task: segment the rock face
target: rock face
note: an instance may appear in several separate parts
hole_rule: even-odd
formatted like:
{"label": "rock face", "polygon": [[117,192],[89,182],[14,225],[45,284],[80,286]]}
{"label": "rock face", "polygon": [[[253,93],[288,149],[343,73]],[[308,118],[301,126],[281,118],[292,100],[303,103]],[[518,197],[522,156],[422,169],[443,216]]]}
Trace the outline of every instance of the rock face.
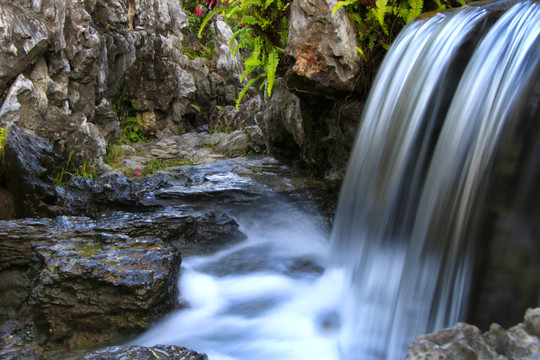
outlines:
{"label": "rock face", "polygon": [[540,308],[530,309],[526,312],[524,322],[507,330],[496,324],[492,325],[487,333],[482,334],[478,328],[469,324],[460,323],[451,328],[442,330],[432,334],[420,336],[410,345],[406,360],[435,359],[526,359],[531,360],[540,358]]}
{"label": "rock face", "polygon": [[333,8],[337,2],[333,0],[319,0],[315,1],[301,0],[291,2],[291,11],[288,41],[286,51],[295,61],[291,71],[289,71],[287,82],[290,86],[302,90],[306,90],[313,94],[323,94],[332,95],[339,92],[348,93],[355,89],[355,78],[360,68],[360,57],[356,49],[356,33],[343,7],[332,15]]}

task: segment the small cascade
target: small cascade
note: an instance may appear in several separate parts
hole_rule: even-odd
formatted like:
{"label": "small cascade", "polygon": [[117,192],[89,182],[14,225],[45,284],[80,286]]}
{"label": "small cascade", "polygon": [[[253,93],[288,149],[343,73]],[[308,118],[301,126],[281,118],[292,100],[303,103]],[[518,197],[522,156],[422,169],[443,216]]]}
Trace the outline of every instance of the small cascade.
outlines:
{"label": "small cascade", "polygon": [[[528,102],[523,98],[531,95],[539,79],[540,39],[540,5],[532,2],[494,3],[483,7],[467,6],[455,11],[412,23],[403,30],[385,58],[366,106],[342,192],[332,236],[333,245],[329,269],[342,269],[346,280],[341,311],[340,351],[343,359],[403,359],[408,344],[419,334],[452,325],[465,317],[474,264],[473,258],[481,208],[502,135],[514,120],[516,108]],[[497,20],[490,16],[493,9],[506,10]]]}

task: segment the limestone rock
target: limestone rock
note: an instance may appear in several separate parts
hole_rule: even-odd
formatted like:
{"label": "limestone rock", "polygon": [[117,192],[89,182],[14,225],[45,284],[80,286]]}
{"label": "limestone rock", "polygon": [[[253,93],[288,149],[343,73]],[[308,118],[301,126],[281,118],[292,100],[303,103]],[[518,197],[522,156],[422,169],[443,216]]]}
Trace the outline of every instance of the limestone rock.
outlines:
{"label": "limestone rock", "polygon": [[45,51],[49,43],[47,29],[43,20],[30,9],[22,8],[14,5],[6,1],[2,1],[2,7],[0,11],[0,100],[3,94],[17,76],[32,65]]}
{"label": "limestone rock", "polygon": [[344,8],[331,15],[333,8],[336,4],[337,0],[300,0],[291,3],[291,10],[288,39],[286,53],[294,58],[295,63],[288,75],[287,82],[290,87],[315,93],[331,95],[337,92],[349,92],[355,89],[355,83],[354,79],[360,69],[359,55],[355,49],[356,45],[356,38],[355,31],[348,17]]}
{"label": "limestone rock", "polygon": [[441,330],[428,335],[420,336],[410,345],[406,360],[417,360],[430,358],[439,359],[469,359],[473,360],[480,359],[524,359],[531,360],[540,358],[540,340],[538,336],[540,327],[540,308],[530,309],[526,312],[524,322],[507,330],[496,324],[492,325],[487,333],[482,334],[476,326],[460,323],[451,328]]}
{"label": "limestone rock", "polygon": [[93,238],[78,236],[76,231],[67,239],[36,243],[34,250],[43,268],[39,270],[37,284],[31,294],[31,302],[34,307],[36,324],[43,334],[47,334],[49,341],[62,343],[69,347],[90,343],[94,343],[124,334],[130,334],[145,329],[156,316],[175,303],[171,296],[176,285],[176,277],[180,259],[178,255],[167,248],[162,241],[155,239],[130,239],[125,236],[111,236],[106,233],[96,233]]}
{"label": "limestone rock", "polygon": [[[233,35],[233,33],[229,26],[221,19],[217,19],[214,23],[214,30],[215,46],[214,61],[216,64],[218,74],[224,78],[226,82],[239,81],[243,70],[242,61],[238,52],[234,58],[232,56],[232,52],[229,45],[231,39]],[[233,45],[233,50],[236,43],[236,40]]]}

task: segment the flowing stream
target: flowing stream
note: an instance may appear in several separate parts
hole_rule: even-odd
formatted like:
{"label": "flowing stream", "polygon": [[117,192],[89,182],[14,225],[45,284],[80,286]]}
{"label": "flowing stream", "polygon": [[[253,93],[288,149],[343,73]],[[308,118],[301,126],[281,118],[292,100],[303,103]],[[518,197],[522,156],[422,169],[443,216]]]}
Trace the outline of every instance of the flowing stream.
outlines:
{"label": "flowing stream", "polygon": [[[537,96],[534,113],[538,114],[538,88],[540,68],[540,4],[532,2],[499,3],[482,6],[469,6],[412,23],[404,29],[386,56],[367,103],[342,191],[333,229],[330,235],[317,219],[277,198],[264,211],[247,207],[230,210],[248,238],[244,243],[210,256],[184,259],[181,271],[181,297],[188,307],[171,314],[132,342],[139,345],[173,344],[185,346],[208,354],[211,360],[228,359],[337,359],[403,359],[407,346],[417,335],[452,325],[465,317],[470,288],[478,210],[486,196],[485,189],[501,137],[523,104],[530,104],[529,98]],[[490,13],[493,9],[506,11],[495,19]]]}

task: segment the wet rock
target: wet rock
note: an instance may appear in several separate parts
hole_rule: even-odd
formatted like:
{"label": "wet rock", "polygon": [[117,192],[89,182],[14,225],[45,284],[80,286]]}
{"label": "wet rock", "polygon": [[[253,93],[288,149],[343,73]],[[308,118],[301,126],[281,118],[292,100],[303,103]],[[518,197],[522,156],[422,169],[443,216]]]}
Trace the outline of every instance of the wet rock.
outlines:
{"label": "wet rock", "polygon": [[451,328],[441,330],[431,334],[418,337],[410,346],[406,359],[411,360],[431,358],[442,359],[525,359],[531,360],[540,358],[540,340],[538,336],[540,327],[540,309],[528,309],[524,322],[507,330],[496,324],[492,325],[487,333],[482,334],[476,326],[460,323]]}
{"label": "wet rock", "polygon": [[356,49],[356,33],[343,7],[332,15],[332,10],[337,2],[333,0],[319,0],[315,1],[302,0],[291,3],[291,9],[289,31],[286,53],[294,58],[294,66],[287,76],[287,82],[289,87],[307,91],[312,94],[334,95],[341,92],[349,92],[355,89],[355,77],[360,69],[360,58]]}
{"label": "wet rock", "polygon": [[106,359],[111,360],[134,359],[159,359],[182,360],[207,360],[208,358],[205,354],[201,354],[183,347],[168,345],[157,345],[152,347],[132,346],[116,346],[90,352],[83,355],[70,356],[62,357],[63,360],[97,360]]}
{"label": "wet rock", "polygon": [[46,140],[29,132],[21,130],[16,126],[12,126],[9,130],[4,146],[2,164],[0,171],[0,182],[11,194],[15,207],[15,217],[30,217],[53,216],[60,213],[59,202],[59,197],[53,184],[51,176],[56,166],[57,158],[50,145]]}
{"label": "wet rock", "polygon": [[37,258],[44,266],[39,272],[37,285],[32,291],[30,301],[34,308],[36,323],[42,334],[47,334],[48,341],[59,342],[69,347],[95,343],[121,335],[131,334],[143,330],[159,315],[174,305],[174,299],[177,270],[179,266],[179,256],[166,247],[162,241],[155,239],[130,239],[124,236],[111,236],[107,234],[95,234],[95,239],[72,238],[52,243],[37,243],[34,250]]}
{"label": "wet rock", "polygon": [[[36,324],[40,338],[50,343],[60,343],[68,347],[92,344],[118,336],[135,333],[144,329],[155,319],[176,304],[176,283],[180,261],[179,252],[159,239],[148,236],[131,237],[117,233],[110,228],[111,224],[99,224],[87,218],[60,217],[55,220],[46,219],[0,222],[0,235],[2,266],[0,270],[0,278],[10,280],[2,282],[3,319],[18,319],[26,322],[29,316]],[[14,312],[27,309],[19,314]]]}

